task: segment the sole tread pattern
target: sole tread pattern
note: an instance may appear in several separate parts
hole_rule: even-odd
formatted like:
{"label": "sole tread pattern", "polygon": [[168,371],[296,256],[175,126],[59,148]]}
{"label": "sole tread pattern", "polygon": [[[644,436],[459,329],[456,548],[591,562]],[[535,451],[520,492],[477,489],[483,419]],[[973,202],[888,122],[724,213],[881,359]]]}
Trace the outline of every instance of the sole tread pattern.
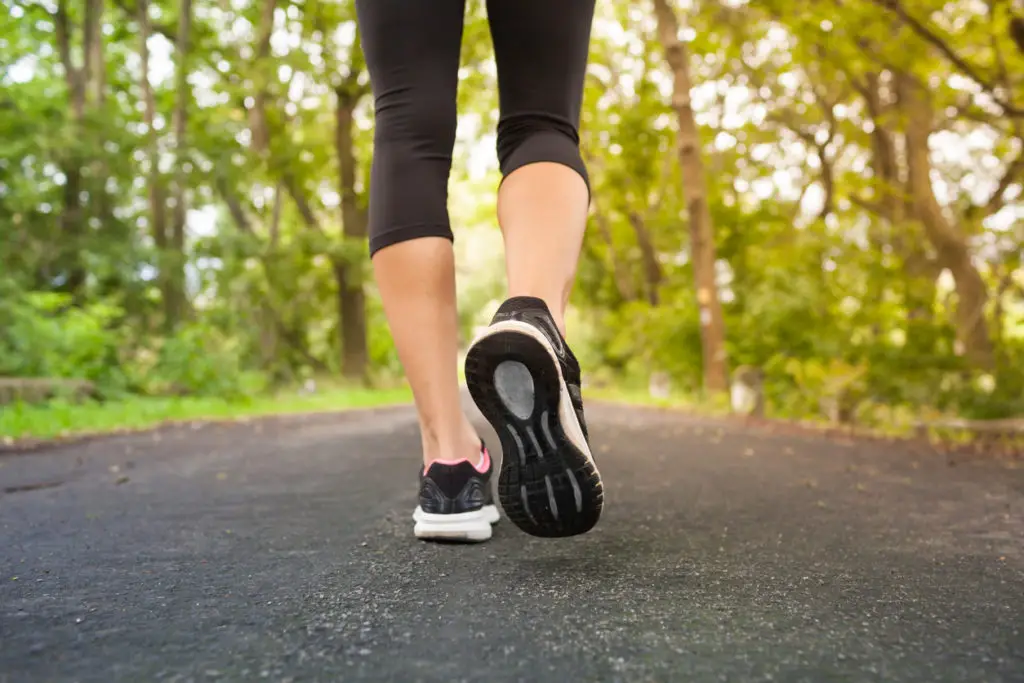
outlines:
{"label": "sole tread pattern", "polygon": [[[529,335],[514,331],[495,331],[479,339],[469,350],[466,361],[466,378],[472,398],[500,437],[503,456],[498,482],[499,501],[510,521],[527,533],[541,537],[563,537],[586,533],[598,522],[603,506],[603,490],[600,476],[592,459],[572,442],[559,418],[559,401],[570,401],[554,358],[542,342]],[[498,385],[509,378],[524,377],[521,372],[499,371],[499,366],[518,363],[528,371],[528,381],[511,387]],[[533,403],[525,411],[521,402],[524,395]],[[509,396],[516,396],[516,402],[510,406]]]}

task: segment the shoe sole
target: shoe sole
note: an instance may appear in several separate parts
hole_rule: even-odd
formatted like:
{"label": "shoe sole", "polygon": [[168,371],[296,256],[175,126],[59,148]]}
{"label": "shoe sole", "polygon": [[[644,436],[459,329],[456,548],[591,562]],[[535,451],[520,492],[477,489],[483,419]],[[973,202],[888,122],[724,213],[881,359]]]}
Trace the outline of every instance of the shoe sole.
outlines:
{"label": "shoe sole", "polygon": [[477,406],[498,434],[502,447],[502,461],[498,484],[499,501],[509,519],[524,532],[538,537],[566,537],[584,533],[592,529],[599,519],[603,508],[603,488],[601,478],[573,408],[557,357],[546,337],[530,324],[519,321],[502,321],[491,326],[469,348],[465,364],[467,384]]}
{"label": "shoe sole", "polygon": [[418,505],[413,514],[413,518],[415,522],[414,533],[417,538],[428,540],[440,540],[462,542],[481,542],[490,539],[492,535],[492,525],[498,522],[500,516],[496,506],[492,504],[470,512],[446,514],[430,513],[425,512]]}

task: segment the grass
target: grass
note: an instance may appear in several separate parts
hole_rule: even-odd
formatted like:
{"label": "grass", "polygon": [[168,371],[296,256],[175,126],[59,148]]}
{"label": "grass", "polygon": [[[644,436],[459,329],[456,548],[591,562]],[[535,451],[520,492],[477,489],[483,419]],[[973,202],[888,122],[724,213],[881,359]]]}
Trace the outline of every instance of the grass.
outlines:
{"label": "grass", "polygon": [[139,397],[119,401],[74,403],[58,400],[43,404],[17,404],[0,406],[0,442],[10,443],[25,438],[48,439],[68,436],[145,429],[169,422],[204,420],[230,420],[248,417],[345,410],[406,403],[411,400],[411,392],[405,387],[396,389],[374,389],[350,388],[328,389],[316,394],[300,394],[294,391],[234,400],[214,398],[161,398]]}
{"label": "grass", "polygon": [[681,409],[691,411],[695,413],[711,415],[726,415],[731,413],[728,405],[719,401],[703,400],[693,396],[674,393],[665,398],[651,396],[647,389],[629,388],[592,387],[584,390],[584,397],[598,401],[648,407]]}

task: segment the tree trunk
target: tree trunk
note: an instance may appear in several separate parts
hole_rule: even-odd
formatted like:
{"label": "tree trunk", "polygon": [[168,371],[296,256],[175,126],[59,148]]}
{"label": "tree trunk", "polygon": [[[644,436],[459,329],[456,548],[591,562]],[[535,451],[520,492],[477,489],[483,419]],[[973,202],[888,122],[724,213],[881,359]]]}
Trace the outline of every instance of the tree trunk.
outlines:
{"label": "tree trunk", "polygon": [[906,117],[906,132],[905,137],[908,167],[908,188],[912,199],[915,217],[920,221],[928,239],[937,252],[939,263],[950,271],[954,279],[958,299],[954,316],[958,339],[964,353],[973,364],[982,368],[992,368],[994,353],[986,321],[985,308],[989,298],[986,284],[972,261],[967,240],[956,225],[948,219],[935,197],[931,181],[931,164],[928,144],[933,124],[932,106],[925,88],[908,74],[897,74],[897,85],[901,107]]}
{"label": "tree trunk", "polygon": [[904,218],[902,192],[903,183],[900,177],[898,159],[893,140],[888,128],[884,112],[885,106],[882,101],[880,80],[877,74],[870,74],[867,78],[867,87],[863,93],[868,111],[874,124],[871,135],[877,197],[881,198],[880,205],[883,215],[892,226],[898,225]]}
{"label": "tree trunk", "polygon": [[[83,47],[85,55],[84,65],[85,93],[89,105],[102,117],[105,104],[107,87],[103,29],[104,21],[105,0],[86,0],[84,28],[85,42]],[[111,174],[110,167],[104,152],[100,152],[89,164],[89,173],[90,181],[88,189],[91,216],[97,219],[102,231],[116,230],[118,225],[113,209],[116,202],[107,187],[107,181]],[[117,288],[116,277],[108,274],[99,285],[100,292]]]}
{"label": "tree trunk", "polygon": [[172,118],[176,166],[174,186],[174,201],[167,253],[169,296],[165,301],[166,324],[168,331],[174,330],[186,316],[188,304],[185,287],[185,230],[187,213],[186,194],[187,177],[186,168],[186,131],[188,108],[191,95],[187,80],[191,30],[192,0],[182,0],[179,9],[179,18],[176,39],[176,64],[175,81],[176,103]]}
{"label": "tree trunk", "polygon": [[705,387],[709,392],[723,392],[728,390],[728,379],[724,319],[715,281],[715,252],[714,237],[698,129],[691,104],[692,85],[686,48],[678,36],[679,28],[677,17],[666,0],[653,0],[659,36],[663,46],[666,60],[673,74],[673,91],[672,104],[678,119],[678,153],[683,179],[683,191],[687,206],[690,226],[692,261],[699,304]]}
{"label": "tree trunk", "polygon": [[102,104],[105,97],[106,75],[103,48],[102,23],[104,0],[86,0],[84,28],[84,44],[83,48],[84,60],[85,95],[95,104]]}
{"label": "tree trunk", "polygon": [[[342,353],[342,375],[346,378],[361,381],[367,380],[369,366],[365,295],[363,286],[361,261],[355,262],[349,260],[347,253],[333,263],[338,289],[338,308]],[[344,85],[335,90],[337,97],[335,142],[339,165],[339,184],[343,225],[343,238],[346,243],[364,242],[367,232],[367,216],[358,206],[355,188],[356,164],[353,136],[353,112],[362,94],[354,94]]]}
{"label": "tree trunk", "polygon": [[[861,91],[873,123],[871,139],[877,213],[883,220],[888,233],[885,237],[875,236],[879,245],[888,243],[903,261],[905,280],[904,296],[907,313],[908,338],[914,338],[914,322],[931,322],[936,292],[936,282],[941,270],[929,255],[921,238],[913,232],[916,228],[913,218],[914,211],[905,175],[901,168],[900,159],[891,130],[893,123],[886,114],[888,106],[883,99],[881,80],[878,74],[869,74]],[[881,297],[884,283],[878,280],[870,285],[877,290],[872,293],[873,298]]]}
{"label": "tree trunk", "polygon": [[[81,299],[86,279],[86,270],[82,259],[85,218],[81,200],[83,159],[77,149],[73,147],[65,152],[62,162],[62,171],[65,177],[63,192],[63,209],[59,219],[62,242],[60,246],[59,268],[65,279],[61,289],[71,294],[76,301]],[[58,51],[61,59],[70,100],[71,118],[71,139],[80,140],[82,136],[82,126],[85,110],[85,80],[81,69],[75,66],[71,54],[71,28],[68,17],[66,0],[59,0],[56,13],[54,18]]]}
{"label": "tree trunk", "polygon": [[[272,76],[269,61],[277,0],[266,0],[262,3],[253,71],[256,84],[252,110],[250,112],[250,128],[252,135],[252,148],[262,160],[269,160],[270,133],[266,109],[269,81]],[[262,314],[260,320],[261,358],[264,368],[274,367],[280,344],[280,319],[267,299],[263,298],[259,304]],[[266,285],[269,291],[274,290],[281,211],[283,203],[283,183],[278,181],[275,190],[269,226],[267,255],[264,261],[264,272],[267,279]]]}
{"label": "tree trunk", "polygon": [[173,296],[169,283],[168,274],[162,260],[167,250],[167,231],[166,200],[161,175],[159,171],[159,154],[157,133],[154,127],[156,111],[155,99],[149,77],[149,58],[148,39],[150,35],[149,0],[139,0],[138,17],[140,28],[140,55],[142,76],[140,82],[143,94],[144,111],[143,116],[146,127],[146,153],[149,164],[147,195],[152,235],[158,258],[157,280],[163,303],[171,300]]}
{"label": "tree trunk", "polygon": [[[261,160],[268,159],[270,135],[266,112],[268,80],[271,76],[268,66],[277,0],[266,0],[262,3],[254,63],[252,70],[256,85],[249,117],[252,149]],[[257,305],[261,312],[259,317],[261,361],[264,368],[268,369],[274,366],[279,347],[279,333],[278,318],[267,299],[262,296]],[[271,214],[267,255],[264,261],[264,269],[268,289],[272,291],[275,286],[273,265],[276,259],[281,209],[283,202],[283,184],[279,181],[276,186]]]}
{"label": "tree trunk", "polygon": [[255,63],[254,70],[256,85],[252,108],[250,112],[250,128],[252,136],[252,146],[260,154],[266,153],[269,143],[269,131],[266,116],[267,82],[269,75],[266,62],[270,54],[270,44],[274,23],[274,15],[278,0],[265,0],[261,9],[258,39],[255,54]]}

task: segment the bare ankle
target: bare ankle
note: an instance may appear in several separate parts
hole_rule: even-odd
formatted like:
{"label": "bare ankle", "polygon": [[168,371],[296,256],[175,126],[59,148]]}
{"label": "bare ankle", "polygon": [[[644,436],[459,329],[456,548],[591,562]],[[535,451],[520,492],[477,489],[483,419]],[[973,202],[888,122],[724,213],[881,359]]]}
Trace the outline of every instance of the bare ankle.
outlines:
{"label": "bare ankle", "polygon": [[467,420],[457,427],[444,430],[440,430],[427,425],[421,425],[423,456],[424,465],[428,465],[436,460],[451,461],[466,459],[476,465],[481,458],[480,447],[481,441],[475,430]]}

